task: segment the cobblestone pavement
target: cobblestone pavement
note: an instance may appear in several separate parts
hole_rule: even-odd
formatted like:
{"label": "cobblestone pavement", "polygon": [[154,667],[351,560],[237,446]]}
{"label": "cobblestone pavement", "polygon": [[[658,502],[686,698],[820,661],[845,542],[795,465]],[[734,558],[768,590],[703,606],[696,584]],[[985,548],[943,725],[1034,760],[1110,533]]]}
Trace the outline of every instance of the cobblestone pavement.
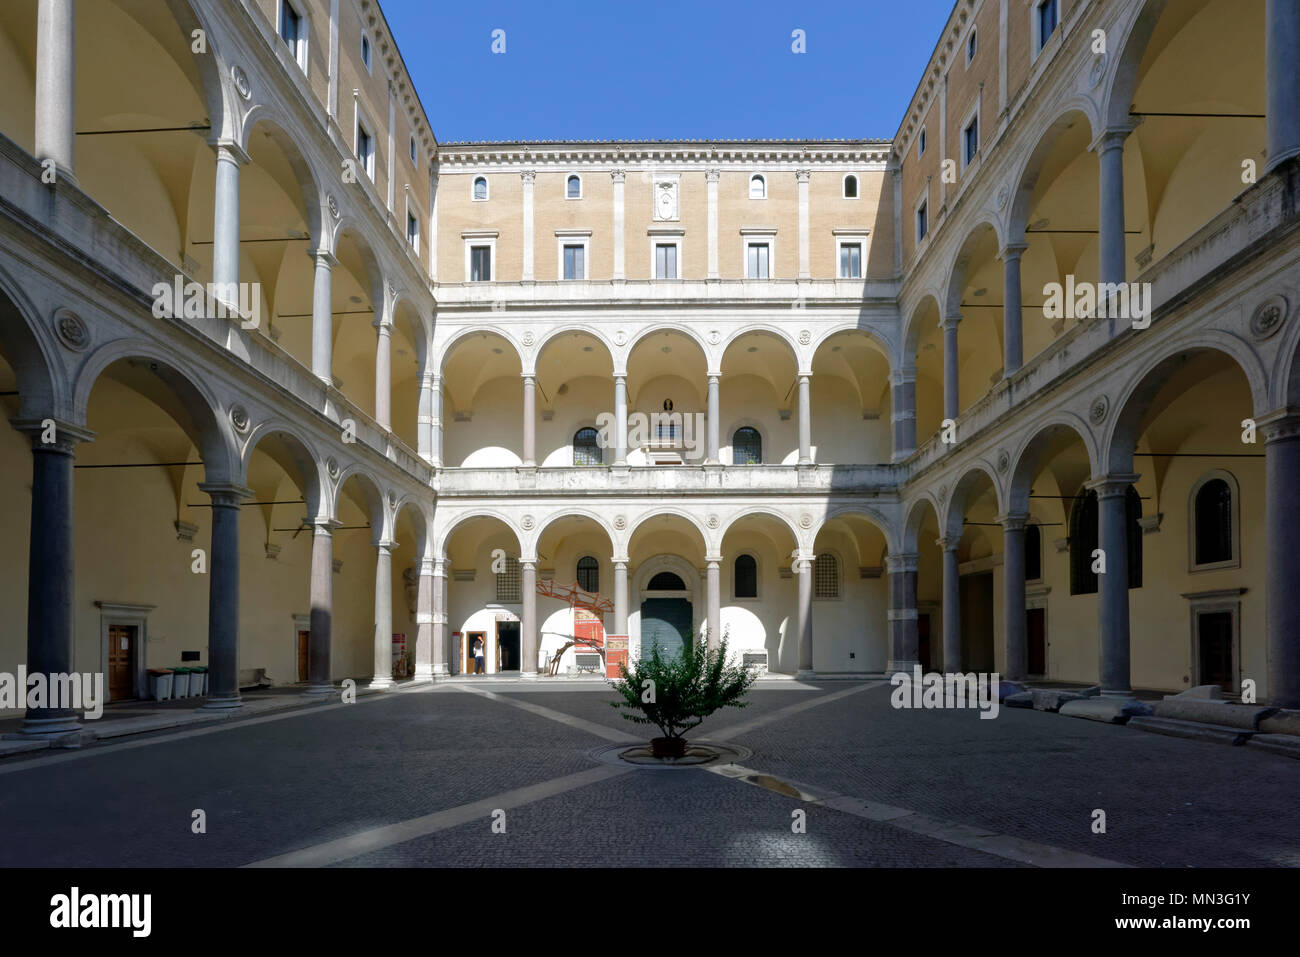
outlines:
{"label": "cobblestone pavement", "polygon": [[[486,683],[468,688],[446,684],[176,734],[160,733],[88,749],[0,761],[0,865],[90,866],[183,865],[238,866],[295,854],[288,862],[345,866],[422,865],[1024,866],[1058,851],[1136,866],[1300,865],[1300,823],[1290,806],[1300,786],[1300,761],[1241,748],[1177,739],[1045,713],[1004,709],[996,720],[980,720],[974,711],[895,711],[886,684],[765,682],[752,692],[752,707],[713,716],[696,736],[751,749],[743,767],[770,777],[759,786],[701,769],[620,769],[598,764],[589,753],[629,737],[645,738],[645,729],[621,719],[604,684]],[[828,791],[857,800],[851,813],[816,800]],[[1091,833],[1095,808],[1106,813],[1106,834]],[[191,832],[196,809],[206,815],[206,834]],[[801,811],[807,832],[791,829]]]}

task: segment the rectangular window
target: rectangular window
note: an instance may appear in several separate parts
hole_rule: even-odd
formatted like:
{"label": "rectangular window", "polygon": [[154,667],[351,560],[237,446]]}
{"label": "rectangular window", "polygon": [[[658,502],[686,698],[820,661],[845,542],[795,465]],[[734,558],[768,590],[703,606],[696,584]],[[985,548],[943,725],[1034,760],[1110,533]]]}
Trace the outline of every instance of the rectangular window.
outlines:
{"label": "rectangular window", "polygon": [[846,279],[861,279],[861,267],[862,247],[861,243],[841,243],[840,248],[840,257],[839,278]]}
{"label": "rectangular window", "polygon": [[969,165],[973,160],[978,152],[979,142],[978,115],[971,119],[963,131],[963,145],[965,165]]}
{"label": "rectangular window", "polygon": [[363,170],[374,181],[374,139],[358,118],[356,133],[356,151],[358,159]]}
{"label": "rectangular window", "polygon": [[917,207],[916,214],[916,239],[918,243],[926,237],[928,230],[928,217],[927,202],[923,202]]}
{"label": "rectangular window", "polygon": [[821,599],[834,599],[839,598],[839,584],[838,561],[835,556],[828,553],[816,556],[813,568],[814,586],[814,597]]}
{"label": "rectangular window", "polygon": [[416,216],[408,211],[407,222],[407,240],[409,245],[418,252],[419,250],[419,224]]}
{"label": "rectangular window", "polygon": [[566,244],[563,248],[563,278],[567,280],[585,280],[585,246],[578,244]]}
{"label": "rectangular window", "polygon": [[295,60],[305,73],[307,68],[306,45],[306,32],[303,17],[288,0],[281,0],[280,11],[280,35]]}
{"label": "rectangular window", "polygon": [[503,569],[496,577],[496,601],[500,603],[519,603],[522,599],[522,592],[519,559],[506,555]]}
{"label": "rectangular window", "polygon": [[1040,51],[1047,43],[1057,25],[1058,19],[1057,0],[1042,0],[1037,7],[1037,46]]}
{"label": "rectangular window", "polygon": [[361,38],[361,57],[364,65],[368,72],[372,72],[372,59],[371,44],[368,37],[363,34]]}
{"label": "rectangular window", "polygon": [[770,275],[770,243],[749,243],[747,247],[747,279],[768,279]]}
{"label": "rectangular window", "polygon": [[491,268],[491,246],[472,246],[470,250],[470,281],[490,281],[492,277]]}
{"label": "rectangular window", "polygon": [[655,279],[678,279],[677,262],[677,246],[673,243],[658,243],[655,248]]}

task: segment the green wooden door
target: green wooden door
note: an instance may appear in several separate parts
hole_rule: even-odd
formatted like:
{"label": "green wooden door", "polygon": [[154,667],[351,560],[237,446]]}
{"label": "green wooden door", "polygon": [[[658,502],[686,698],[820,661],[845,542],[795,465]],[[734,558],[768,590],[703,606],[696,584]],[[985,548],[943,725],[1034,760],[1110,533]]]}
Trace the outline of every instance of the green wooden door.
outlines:
{"label": "green wooden door", "polygon": [[678,657],[690,644],[690,634],[692,626],[692,606],[689,600],[682,598],[647,598],[641,604],[641,656],[646,659],[650,656],[652,647],[658,645],[664,657]]}

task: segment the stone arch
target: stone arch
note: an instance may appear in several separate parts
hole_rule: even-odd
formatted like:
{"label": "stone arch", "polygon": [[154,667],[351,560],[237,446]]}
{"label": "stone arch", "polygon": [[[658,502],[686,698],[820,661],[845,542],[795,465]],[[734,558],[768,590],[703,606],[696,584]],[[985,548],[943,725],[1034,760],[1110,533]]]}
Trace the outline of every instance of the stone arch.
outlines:
{"label": "stone arch", "polygon": [[234,438],[234,429],[224,406],[205,385],[206,378],[183,362],[166,355],[152,343],[136,340],[117,340],[100,348],[89,357],[81,369],[74,389],[73,416],[76,423],[85,423],[91,392],[109,366],[122,362],[132,366],[129,386],[164,410],[187,435],[199,451],[205,466],[205,481],[210,482],[234,482],[242,473],[241,460]]}
{"label": "stone arch", "polygon": [[1215,330],[1203,330],[1188,340],[1168,346],[1134,373],[1118,392],[1113,407],[1115,411],[1105,429],[1100,446],[1099,464],[1109,472],[1124,474],[1133,471],[1133,450],[1140,435],[1144,417],[1173,371],[1197,354],[1216,353],[1228,358],[1243,374],[1250,390],[1253,409],[1258,417],[1268,410],[1267,379],[1257,356],[1235,336]]}
{"label": "stone arch", "polygon": [[851,503],[829,507],[823,516],[821,524],[813,534],[807,538],[805,547],[812,549],[818,533],[833,519],[847,515],[854,515],[864,519],[880,532],[886,543],[886,550],[891,553],[896,552],[898,547],[898,538],[894,525],[884,513],[870,506],[858,503]]}
{"label": "stone arch", "polygon": [[901,537],[902,553],[916,553],[920,547],[919,536],[921,526],[925,518],[925,510],[928,505],[935,518],[936,525],[940,525],[941,508],[936,498],[929,489],[922,489],[917,497],[907,508]]}
{"label": "stone arch", "polygon": [[330,504],[330,515],[337,521],[339,517],[339,508],[344,491],[350,480],[355,478],[361,490],[364,502],[363,510],[369,513],[371,524],[372,539],[376,541],[392,540],[392,515],[387,503],[382,485],[364,465],[354,462],[343,469],[335,483]]}
{"label": "stone arch", "polygon": [[716,358],[711,348],[697,329],[688,324],[672,322],[656,322],[641,330],[631,337],[624,349],[623,356],[624,364],[642,341],[659,332],[670,331],[680,333],[694,342],[700,349],[705,359],[706,367],[713,368]]}
{"label": "stone arch", "polygon": [[562,324],[546,331],[536,342],[531,351],[531,355],[524,364],[524,374],[532,374],[536,372],[537,362],[551,345],[562,336],[568,334],[582,334],[598,340],[605,348],[612,366],[616,363],[617,349],[604,331],[596,325],[585,325],[577,322]]}
{"label": "stone arch", "polygon": [[906,319],[902,345],[901,365],[915,365],[921,337],[920,316],[926,312],[927,303],[932,304],[937,315],[942,319],[942,302],[940,293],[936,290],[930,289],[920,295],[913,305]]}
{"label": "stone arch", "polygon": [[961,315],[961,298],[970,263],[970,257],[983,238],[987,229],[993,233],[996,248],[1000,249],[1004,242],[1000,225],[992,216],[985,215],[969,228],[951,261],[943,285],[943,295],[940,301],[940,317]]}
{"label": "stone arch", "polygon": [[261,450],[269,456],[298,484],[306,502],[309,517],[323,516],[327,501],[324,493],[328,486],[327,479],[320,457],[297,429],[282,419],[262,421],[252,430],[240,449],[241,455],[240,484],[247,484],[248,469],[254,452],[258,450],[264,440],[272,440],[269,447]]}
{"label": "stone arch", "polygon": [[487,334],[497,336],[509,344],[520,364],[521,369],[525,368],[526,357],[520,343],[515,340],[510,330],[491,325],[487,326],[470,326],[455,331],[446,339],[436,345],[438,353],[438,375],[445,378],[447,359],[465,340],[473,336]]}
{"label": "stone arch", "polygon": [[980,457],[967,463],[949,493],[945,513],[941,513],[941,528],[945,537],[958,539],[963,535],[964,517],[970,494],[981,478],[987,478],[992,487],[999,511],[1003,510],[1003,502],[1002,491],[996,477],[996,470]]}
{"label": "stone arch", "polygon": [[723,522],[717,531],[719,545],[724,542],[728,533],[737,525],[755,515],[763,515],[773,518],[790,532],[793,537],[797,547],[803,547],[803,537],[799,528],[789,515],[774,507],[758,505],[746,507],[745,511],[737,513]]}
{"label": "stone arch", "polygon": [[1119,30],[1112,32],[1112,43],[1118,33],[1121,41],[1111,47],[1119,52],[1102,92],[1101,99],[1102,106],[1099,126],[1103,128],[1124,128],[1131,123],[1130,110],[1139,79],[1138,71],[1157,24],[1169,0],[1142,0],[1131,20]]}
{"label": "stone arch", "polygon": [[[14,370],[20,395],[19,419],[32,419],[64,414],[68,399],[55,345],[51,342],[42,323],[37,320],[38,311],[17,283],[13,282],[5,270],[0,269],[0,351]],[[62,319],[61,310],[56,310],[52,321],[57,325]],[[88,328],[83,321],[81,329]]]}
{"label": "stone arch", "polygon": [[506,527],[513,536],[521,556],[521,560],[532,560],[525,557],[525,541],[516,527],[514,518],[498,510],[489,508],[479,508],[472,511],[454,516],[447,525],[439,529],[435,527],[433,556],[439,560],[447,558],[447,545],[455,533],[461,526],[478,519],[494,519]]}
{"label": "stone arch", "polygon": [[706,554],[716,553],[717,543],[712,538],[707,529],[692,512],[684,508],[670,506],[664,507],[660,506],[645,512],[630,523],[623,540],[626,545],[630,545],[638,529],[647,522],[653,519],[667,515],[671,515],[683,519],[699,533],[700,540]]}
{"label": "stone arch", "polygon": [[234,89],[234,79],[220,50],[221,42],[214,32],[208,19],[191,0],[165,0],[181,32],[192,40],[195,30],[203,30],[208,53],[194,56],[195,67],[200,75],[200,95],[208,110],[213,134],[233,138],[234,111],[231,107],[239,93]]}
{"label": "stone arch", "polygon": [[[606,535],[612,550],[618,548],[618,539],[612,526],[605,517],[593,510],[582,507],[565,507],[549,515],[537,524],[531,534],[521,537],[521,542],[526,542],[531,552],[535,553],[538,545],[547,531],[557,522],[570,518],[584,518],[593,522]],[[610,556],[604,556],[605,560]]]}
{"label": "stone arch", "polygon": [[[764,333],[785,345],[788,349],[797,369],[803,365],[799,346],[789,331],[768,323],[753,323],[736,329],[720,343],[718,356],[719,368],[727,352],[736,342],[746,335],[754,333]],[[815,353],[816,345],[820,344],[820,340],[810,347]],[[865,330],[870,332],[878,334],[878,330]],[[846,324],[845,328],[857,328]]]}
{"label": "stone arch", "polygon": [[1098,131],[1090,102],[1075,98],[1058,110],[1054,118],[1044,127],[1033,147],[1015,169],[1009,179],[1011,194],[1005,220],[1001,244],[1024,243],[1032,195],[1045,164],[1055,145],[1070,125],[1080,119],[1088,124],[1090,143]]}
{"label": "stone arch", "polygon": [[414,512],[412,526],[416,536],[415,551],[418,560],[425,560],[433,557],[430,548],[434,539],[431,533],[433,521],[432,515],[419,496],[407,494],[400,497],[392,510],[394,535],[402,515],[408,511]]}
{"label": "stone arch", "polygon": [[298,146],[298,142],[307,140],[305,136],[295,137],[291,122],[265,105],[256,105],[245,115],[239,143],[246,154],[251,150],[253,132],[264,128],[267,135],[283,153],[295,178],[303,208],[304,218],[311,236],[317,246],[325,246],[323,207],[323,195],[320,184],[326,180],[315,165]]}
{"label": "stone arch", "polygon": [[1007,508],[1010,513],[1028,512],[1030,486],[1048,451],[1065,436],[1072,435],[1081,442],[1087,455],[1090,475],[1096,475],[1099,463],[1095,436],[1080,417],[1070,412],[1062,411],[1051,416],[1039,424],[1035,431],[1010,454],[1012,464],[1007,493]]}

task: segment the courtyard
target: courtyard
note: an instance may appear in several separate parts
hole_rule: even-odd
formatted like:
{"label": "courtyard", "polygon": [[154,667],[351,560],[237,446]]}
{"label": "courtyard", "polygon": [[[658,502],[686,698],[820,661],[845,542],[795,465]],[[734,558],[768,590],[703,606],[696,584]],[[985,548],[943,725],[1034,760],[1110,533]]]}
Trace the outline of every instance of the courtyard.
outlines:
{"label": "courtyard", "polygon": [[[995,720],[981,720],[975,710],[894,710],[888,682],[764,680],[750,693],[750,707],[715,714],[691,738],[731,746],[740,757],[730,764],[690,768],[642,768],[599,757],[646,738],[609,705],[615,696],[605,681],[487,679],[402,684],[386,693],[301,705],[281,688],[289,708],[125,737],[75,750],[11,756],[0,763],[0,819],[6,822],[0,865],[55,867],[245,866],[660,867],[1271,867],[1300,865],[1300,823],[1291,810],[1300,783],[1300,762],[1253,749],[1180,739],[1032,710],[1002,709]],[[1097,810],[1104,811],[1105,833],[1096,833]]]}

